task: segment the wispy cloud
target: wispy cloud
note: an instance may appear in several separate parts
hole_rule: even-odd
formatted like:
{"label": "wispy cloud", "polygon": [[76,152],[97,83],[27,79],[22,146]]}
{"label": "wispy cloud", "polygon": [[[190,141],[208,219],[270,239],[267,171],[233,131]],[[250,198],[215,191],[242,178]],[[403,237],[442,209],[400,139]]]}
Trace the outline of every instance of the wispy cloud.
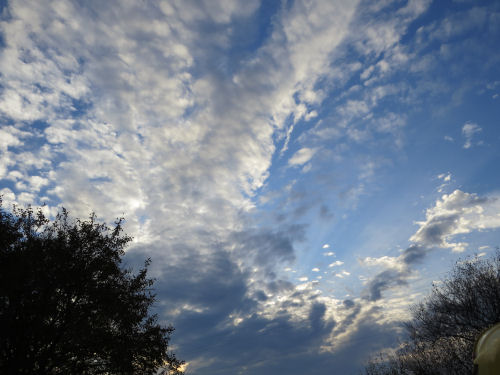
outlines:
{"label": "wispy cloud", "polygon": [[479,133],[483,130],[475,123],[468,122],[463,125],[462,130],[462,134],[465,139],[465,144],[464,142],[463,148],[467,149],[472,147],[473,143],[472,144],[472,140],[475,134]]}
{"label": "wispy cloud", "polygon": [[332,267],[339,266],[344,264],[344,262],[342,261],[337,260],[337,261],[331,263],[327,266],[331,268]]}
{"label": "wispy cloud", "polygon": [[316,149],[304,148],[303,148],[299,150],[288,160],[289,165],[293,166],[297,166],[305,164],[311,160],[314,155],[317,151]]}

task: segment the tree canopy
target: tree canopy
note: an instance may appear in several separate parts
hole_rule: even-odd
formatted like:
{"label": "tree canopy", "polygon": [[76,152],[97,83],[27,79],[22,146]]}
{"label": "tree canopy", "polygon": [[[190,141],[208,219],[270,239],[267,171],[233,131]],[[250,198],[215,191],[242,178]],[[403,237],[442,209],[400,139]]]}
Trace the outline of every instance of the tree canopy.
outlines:
{"label": "tree canopy", "polygon": [[365,375],[376,375],[417,374],[421,375],[450,374],[473,374],[473,353],[476,340],[487,329],[500,321],[500,251],[497,250],[492,258],[483,260],[476,258],[470,260],[457,262],[447,278],[440,283],[434,285],[430,295],[422,302],[412,307],[412,319],[405,324],[407,339],[393,355],[381,355],[371,360],[365,368]]}
{"label": "tree canopy", "polygon": [[51,221],[39,210],[14,208],[11,213],[2,208],[0,199],[0,374],[151,374],[155,371],[178,373],[182,363],[167,349],[173,328],[160,326],[157,316],[149,312],[154,300],[153,280],[147,277],[148,260],[136,274],[121,266],[124,249],[132,238],[122,233],[122,219],[117,220],[111,228],[99,222],[93,214],[86,220],[72,220],[64,209]]}

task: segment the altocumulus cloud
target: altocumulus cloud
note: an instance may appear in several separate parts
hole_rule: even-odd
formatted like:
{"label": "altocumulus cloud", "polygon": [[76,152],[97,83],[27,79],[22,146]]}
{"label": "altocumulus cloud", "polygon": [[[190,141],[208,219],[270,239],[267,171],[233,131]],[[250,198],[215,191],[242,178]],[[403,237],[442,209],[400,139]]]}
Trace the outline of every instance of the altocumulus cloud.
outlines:
{"label": "altocumulus cloud", "polygon": [[[351,147],[385,137],[390,148],[402,146],[407,117],[390,109],[379,110],[382,103],[402,97],[408,100],[431,91],[423,70],[443,65],[426,55],[426,44],[444,36],[441,23],[422,28],[415,43],[406,46],[401,40],[414,21],[429,8],[429,0],[379,2],[331,0],[285,2],[272,9],[264,28],[255,27],[256,20],[265,15],[264,2],[244,0],[214,1],[176,0],[161,2],[15,0],[7,2],[1,14],[0,168],[1,192],[6,203],[47,204],[43,209],[53,214],[62,203],[74,216],[85,216],[92,210],[107,221],[125,215],[127,232],[135,238],[125,260],[133,266],[150,256],[153,260],[151,271],[157,282],[159,317],[177,328],[173,349],[189,362],[188,371],[193,374],[323,374],[333,369],[342,374],[357,368],[367,352],[392,344],[398,331],[397,315],[386,315],[378,303],[387,289],[406,284],[414,266],[435,246],[460,251],[467,244],[451,242],[454,235],[498,227],[498,200],[492,196],[483,198],[457,190],[435,202],[411,240],[413,244],[396,257],[366,258],[364,264],[385,269],[367,282],[365,295],[337,299],[321,291],[314,276],[297,273],[294,280],[279,270],[293,267],[310,228],[303,220],[317,203],[322,219],[331,220],[333,216],[315,193],[299,186],[284,190],[283,216],[277,222],[259,220],[258,196],[267,186],[276,159],[283,160],[286,172],[331,160],[343,160]],[[345,191],[361,192],[383,162],[359,157],[363,166]],[[402,72],[410,74],[417,84],[390,82]],[[330,108],[327,119],[315,121],[327,101]],[[464,129],[465,142],[471,142],[478,129]],[[489,14],[478,15],[471,22],[488,22]],[[335,273],[344,281],[351,273],[346,269]],[[405,308],[403,300],[392,299],[394,306]],[[327,266],[344,266],[344,258]],[[331,176],[321,176],[330,189]],[[326,257],[336,255],[323,245]],[[337,146],[324,143],[341,140]]]}
{"label": "altocumulus cloud", "polygon": [[[279,13],[272,36],[256,52],[253,61],[220,61],[220,50],[230,49],[231,29],[240,21],[252,16],[260,5],[254,1],[231,1],[216,6],[209,2],[152,2],[146,5],[117,2],[46,2],[14,1],[4,6],[1,24],[4,44],[0,62],[3,87],[0,98],[0,112],[13,126],[2,128],[1,177],[15,184],[2,190],[9,203],[46,203],[52,213],[61,202],[77,217],[94,210],[107,220],[125,214],[127,231],[135,237],[136,248],[131,250],[129,262],[144,249],[155,259],[153,272],[159,279],[160,309],[179,329],[180,355],[189,360],[192,371],[204,366],[204,373],[224,373],[224,361],[234,358],[233,366],[246,367],[257,354],[251,350],[272,350],[277,356],[265,356],[276,364],[292,353],[315,357],[315,350],[330,333],[334,322],[325,318],[325,305],[315,301],[317,295],[311,286],[301,291],[272,273],[272,266],[277,262],[293,260],[296,234],[247,228],[246,214],[255,207],[251,198],[266,179],[274,150],[273,134],[287,134],[285,119],[289,116],[304,117],[307,103],[319,103],[323,97],[313,89],[317,80],[328,71],[328,57],[345,36],[357,2],[295,4]],[[273,309],[262,305],[282,292],[289,298]],[[252,276],[254,265],[265,270]],[[236,73],[223,69],[230,64]],[[227,373],[234,373],[234,367],[227,367]],[[302,98],[297,105],[294,96]]]}

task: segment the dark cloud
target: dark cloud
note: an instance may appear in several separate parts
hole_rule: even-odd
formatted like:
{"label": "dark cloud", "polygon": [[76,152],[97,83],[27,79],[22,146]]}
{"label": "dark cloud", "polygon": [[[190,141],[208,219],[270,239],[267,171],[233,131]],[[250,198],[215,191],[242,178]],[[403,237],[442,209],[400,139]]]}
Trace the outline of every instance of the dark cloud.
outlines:
{"label": "dark cloud", "polygon": [[326,310],[326,306],[324,304],[320,303],[315,303],[311,308],[309,315],[309,321],[310,319],[312,329],[316,331],[320,331],[323,328],[324,324],[323,319],[325,315]]}
{"label": "dark cloud", "polygon": [[394,269],[388,269],[381,272],[371,279],[365,291],[363,298],[367,299],[371,301],[375,301],[382,298],[382,291],[386,290],[392,287],[397,286],[406,285],[409,274],[407,271],[401,271]]}
{"label": "dark cloud", "polygon": [[[234,368],[238,368],[241,374],[252,375],[299,374],[317,375],[330,374],[355,374],[361,369],[368,353],[374,353],[395,343],[400,332],[400,322],[381,324],[376,322],[375,315],[378,311],[375,307],[363,317],[347,340],[333,352],[319,350],[319,346],[331,332],[332,322],[326,323],[327,327],[318,332],[313,327],[291,324],[288,317],[281,317],[271,320],[265,320],[254,317],[236,327],[231,338],[236,341],[227,341],[224,345],[235,345],[229,353],[235,357],[220,358],[220,354],[216,357],[220,364],[199,369],[200,373],[211,375],[219,374],[226,375],[234,374]],[[321,307],[317,306],[311,310],[311,315],[321,315]]]}
{"label": "dark cloud", "polygon": [[155,288],[157,292],[157,297],[163,309],[172,310],[186,304],[213,313],[219,314],[221,320],[237,308],[249,308],[253,301],[246,297],[247,291],[247,281],[248,275],[237,266],[228,253],[221,249],[213,253],[201,254],[192,249],[186,248],[182,249],[182,257],[174,262],[170,261],[160,250],[144,252],[143,249],[137,248],[127,253],[125,260],[132,265],[139,264],[147,255],[153,259],[150,269],[150,274],[156,277]]}
{"label": "dark cloud", "polygon": [[[319,354],[320,348],[330,336],[337,323],[326,316],[327,307],[308,291],[298,291],[292,282],[279,279],[272,270],[278,262],[294,260],[294,242],[303,240],[304,226],[290,225],[270,230],[264,228],[237,232],[229,235],[230,242],[219,243],[211,241],[211,246],[196,248],[181,244],[171,245],[166,249],[159,244],[146,247],[137,246],[126,253],[125,266],[141,267],[145,258],[152,257],[150,274],[156,278],[155,287],[157,294],[156,310],[162,322],[173,325],[177,330],[172,342],[179,357],[193,363],[191,369],[196,373],[224,375],[234,374],[236,369],[246,374],[270,374],[278,367],[282,369],[292,362],[296,371],[308,372],[308,364],[312,366],[318,359],[326,363],[333,360],[329,354]],[[278,294],[289,295],[272,316],[262,314],[260,306],[272,296]],[[295,311],[304,311],[305,306],[310,306],[308,311],[302,319],[297,320]],[[252,265],[263,269],[264,274],[254,272]],[[253,279],[264,276],[258,283]],[[243,266],[238,259],[246,259]],[[318,369],[310,373],[320,373]]]}
{"label": "dark cloud", "polygon": [[[320,302],[312,304],[307,319],[298,322],[284,309],[272,318],[259,317],[258,301],[267,298],[262,290],[248,296],[248,275],[240,270],[223,252],[196,260],[186,258],[186,262],[173,266],[161,264],[161,276],[157,280],[155,286],[158,291],[157,310],[163,321],[174,325],[177,331],[173,342],[180,350],[177,354],[188,361],[195,359],[208,359],[195,371],[204,374],[232,375],[236,369],[244,370],[245,374],[272,374],[268,368],[302,357],[304,361],[303,370],[307,372],[306,363],[318,356],[319,348],[335,326],[335,321],[325,319],[326,306]],[[277,280],[268,284],[271,289],[278,290],[293,288],[292,284]],[[232,314],[238,314],[245,319],[237,326],[233,323]],[[177,306],[183,311],[176,315],[171,313]],[[153,259],[153,265],[160,261]],[[126,257],[132,259],[132,253]],[[215,360],[215,365],[208,360]]]}
{"label": "dark cloud", "polygon": [[252,259],[257,266],[266,267],[270,270],[278,262],[285,261],[292,262],[295,258],[293,243],[304,239],[305,225],[293,225],[283,226],[277,230],[269,230],[265,229],[255,230],[251,229],[246,231],[238,232],[234,233],[231,237],[232,243],[240,254],[247,259]]}
{"label": "dark cloud", "polygon": [[427,254],[427,250],[424,248],[420,246],[416,245],[412,245],[406,249],[403,253],[401,257],[402,257],[402,261],[407,265],[409,265],[420,262]]}
{"label": "dark cloud", "polygon": [[[326,370],[335,373],[349,373],[361,367],[367,351],[376,350],[393,343],[394,336],[393,327],[383,327],[367,318],[346,345],[337,353],[321,352],[320,348],[336,329],[336,333],[344,332],[351,327],[361,310],[361,305],[348,300],[343,304],[353,310],[341,323],[341,330],[337,329],[338,323],[326,317],[326,306],[319,302],[312,303],[306,320],[297,320],[287,311],[293,311],[292,305],[286,305],[276,316],[267,318],[259,315],[258,303],[267,295],[263,290],[249,294],[247,273],[241,271],[226,252],[222,251],[196,259],[188,255],[175,266],[168,265],[168,259],[153,259],[152,272],[161,271],[161,276],[157,280],[156,287],[159,292],[157,310],[161,318],[167,323],[171,323],[177,328],[173,340],[178,355],[188,361],[196,360],[194,372],[209,375],[233,375],[235,370],[248,375],[269,375],[283,372],[288,368],[290,373],[324,374]],[[266,284],[266,288],[275,292],[293,291],[294,285],[282,280],[275,280]],[[291,299],[302,301],[294,307],[301,308],[311,297],[296,290]],[[200,310],[185,309],[178,315],[169,315],[173,308],[189,306]],[[243,317],[243,321],[236,326],[230,317],[233,313]],[[136,263],[142,259],[142,254],[127,254],[128,261],[134,258]]]}
{"label": "dark cloud", "polygon": [[384,323],[379,323],[374,315],[379,312],[379,308],[374,307],[367,313],[363,314],[363,317],[358,318],[357,325],[353,332],[349,337],[348,341],[335,352],[335,357],[337,361],[335,368],[332,368],[331,374],[358,374],[363,367],[368,356],[377,353],[381,350],[388,347],[393,347],[401,336],[401,330],[402,326],[401,322],[395,321]]}
{"label": "dark cloud", "polygon": [[354,307],[356,303],[351,300],[347,299],[343,301],[344,306],[348,309]]}
{"label": "dark cloud", "polygon": [[363,298],[371,301],[375,301],[382,298],[382,292],[393,287],[407,285],[407,279],[411,273],[411,266],[412,266],[422,261],[428,253],[428,249],[418,245],[413,244],[403,251],[403,253],[397,258],[401,263],[401,268],[389,268],[379,273],[370,280],[364,292]]}
{"label": "dark cloud", "polygon": [[[187,247],[181,248],[182,256],[173,263],[166,257],[168,253],[157,247],[146,252],[140,248],[133,249],[127,253],[125,260],[127,266],[142,265],[144,258],[152,254],[151,275],[157,275],[155,287],[158,292],[156,310],[164,323],[174,325],[176,331],[172,342],[179,357],[191,362],[192,373],[202,373],[206,375],[232,375],[238,373],[249,375],[267,375],[286,372],[293,373],[322,374],[329,371],[336,373],[351,373],[361,367],[367,351],[379,349],[393,343],[393,327],[383,327],[365,317],[360,330],[356,328],[353,338],[335,353],[321,351],[320,349],[334,332],[340,333],[352,328],[353,323],[360,313],[361,305],[349,300],[344,301],[344,306],[352,310],[346,319],[339,323],[325,316],[327,307],[313,296],[301,291],[295,291],[281,310],[271,317],[260,316],[259,303],[267,298],[267,293],[292,292],[295,286],[289,282],[278,279],[265,283],[265,290],[250,291],[249,286],[250,274],[241,270],[228,253],[222,247],[213,252],[202,255]],[[312,301],[306,318],[297,320],[293,315],[294,307],[299,308]],[[230,316],[240,316],[243,320],[236,325]],[[261,240],[268,236],[256,236]],[[293,306],[292,300],[300,301]]]}
{"label": "dark cloud", "polygon": [[259,301],[265,301],[269,298],[268,297],[266,293],[260,290],[256,292],[255,292],[253,296],[253,298],[254,298]]}
{"label": "dark cloud", "polygon": [[295,288],[294,284],[288,281],[282,280],[274,280],[266,284],[268,290],[272,293],[279,293],[285,291],[290,291],[294,289]]}
{"label": "dark cloud", "polygon": [[455,235],[459,233],[466,233],[474,229],[482,229],[490,225],[495,226],[492,219],[492,224],[488,224],[490,218],[486,215],[480,214],[480,210],[484,210],[486,203],[494,203],[495,199],[484,197],[480,197],[475,194],[466,193],[457,189],[453,193],[443,195],[441,200],[437,201],[435,206],[427,210],[426,217],[426,221],[420,223],[420,227],[410,240],[423,246],[429,247],[454,248],[455,252],[464,250],[462,246],[464,244],[447,243],[447,237]]}
{"label": "dark cloud", "polygon": [[311,325],[296,324],[291,321],[290,316],[282,316],[271,319],[267,319],[254,315],[244,321],[236,327],[227,327],[220,330],[216,338],[207,337],[201,338],[204,350],[202,354],[205,358],[216,359],[217,364],[199,368],[199,372],[205,374],[233,375],[236,368],[246,374],[273,374],[278,366],[283,371],[282,366],[286,367],[290,360],[296,363],[294,371],[303,371],[308,372],[307,363],[313,362],[313,359],[318,357],[319,346],[331,331],[332,324],[323,324],[320,319],[323,315],[320,307],[314,307],[311,312]]}
{"label": "dark cloud", "polygon": [[[361,311],[362,305],[360,304],[356,304],[352,301],[348,301],[352,303],[352,306],[350,307],[351,311],[339,324],[335,331],[336,336],[337,335],[343,333],[352,325],[355,319],[359,314]],[[345,302],[344,300],[344,304],[345,306]]]}
{"label": "dark cloud", "polygon": [[456,226],[456,223],[460,216],[459,212],[451,215],[442,215],[435,218],[426,223],[426,224],[419,232],[419,239],[421,242],[430,246],[438,246],[443,243],[444,236],[451,232],[449,231]]}

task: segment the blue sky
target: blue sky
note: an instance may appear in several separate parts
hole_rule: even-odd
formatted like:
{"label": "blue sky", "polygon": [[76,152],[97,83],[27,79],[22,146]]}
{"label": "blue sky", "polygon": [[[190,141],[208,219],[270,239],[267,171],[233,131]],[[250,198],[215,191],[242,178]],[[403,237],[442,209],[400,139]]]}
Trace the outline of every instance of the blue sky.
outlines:
{"label": "blue sky", "polygon": [[410,305],[420,300],[460,257],[490,255],[500,243],[500,123],[500,3],[493,1],[470,0],[290,1],[225,0],[121,1],[0,1],[0,190],[5,204],[40,205],[51,216],[63,205],[77,218],[93,212],[108,222],[125,215],[127,232],[135,238],[125,258],[130,266],[152,257],[151,275],[157,279],[158,302],[156,309],[162,321],[176,326],[172,347],[187,363],[187,374],[354,374],[372,353],[396,346]]}

